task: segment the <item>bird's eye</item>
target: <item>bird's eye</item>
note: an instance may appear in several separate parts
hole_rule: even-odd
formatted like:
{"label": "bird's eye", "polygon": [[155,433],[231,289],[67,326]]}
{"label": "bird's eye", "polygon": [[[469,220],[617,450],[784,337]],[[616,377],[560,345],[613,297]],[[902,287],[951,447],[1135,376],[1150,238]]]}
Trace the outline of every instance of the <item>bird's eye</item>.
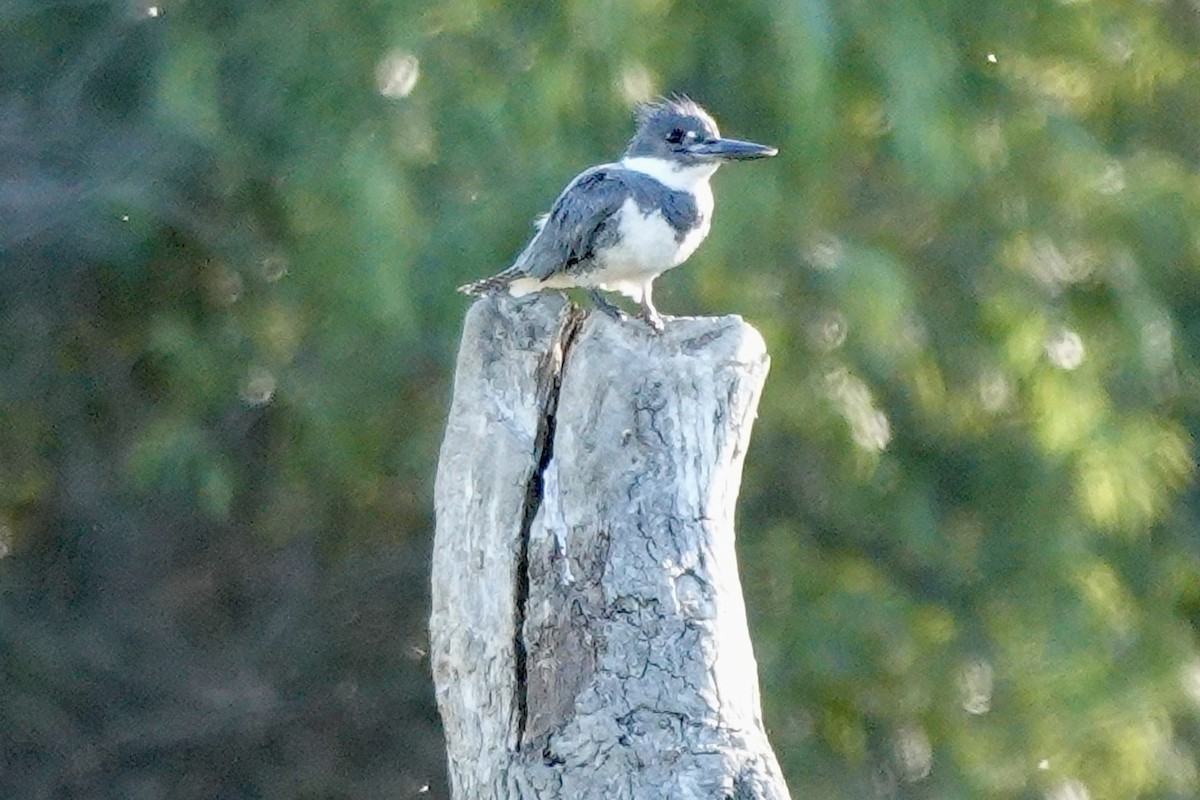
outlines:
{"label": "bird's eye", "polygon": [[674,144],[679,144],[685,139],[685,131],[679,128],[675,128],[667,137],[667,142]]}

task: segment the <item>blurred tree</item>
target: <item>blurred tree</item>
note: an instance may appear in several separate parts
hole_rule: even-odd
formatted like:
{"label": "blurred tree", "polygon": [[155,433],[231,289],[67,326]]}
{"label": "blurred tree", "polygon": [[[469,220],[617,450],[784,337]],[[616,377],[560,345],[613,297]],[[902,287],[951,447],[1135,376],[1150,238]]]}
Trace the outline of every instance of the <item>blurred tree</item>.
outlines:
{"label": "blurred tree", "polygon": [[1195,640],[1200,594],[1193,441],[1200,426],[1200,63],[1200,14],[1191,0],[955,3],[782,0],[714,6],[661,2],[232,3],[137,0],[10,0],[0,6],[0,543],[14,552],[0,564],[0,788],[11,797],[371,797],[445,793],[422,652],[431,477],[463,302],[451,287],[504,266],[569,175],[623,148],[632,102],[674,89],[694,93],[732,131],[782,147],[769,169],[718,175],[715,231],[689,265],[658,284],[664,312],[743,313],[763,330],[775,359],[747,467],[740,533],[769,721],[796,797],[1189,798],[1200,792],[1200,667]]}

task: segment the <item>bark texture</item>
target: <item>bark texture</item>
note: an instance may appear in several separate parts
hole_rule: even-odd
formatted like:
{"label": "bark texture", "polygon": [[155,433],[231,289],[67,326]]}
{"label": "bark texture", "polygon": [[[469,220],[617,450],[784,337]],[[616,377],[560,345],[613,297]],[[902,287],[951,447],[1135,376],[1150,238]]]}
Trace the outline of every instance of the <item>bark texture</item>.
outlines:
{"label": "bark texture", "polygon": [[738,317],[669,320],[664,333],[655,335],[643,323],[583,314],[554,294],[525,299],[489,298],[477,302],[467,315],[451,410],[437,474],[431,637],[434,678],[447,741],[451,782],[456,800],[599,799],[775,800],[789,797],[763,730],[757,680],[734,553],[734,510],[748,438],[769,361],[760,335]]}

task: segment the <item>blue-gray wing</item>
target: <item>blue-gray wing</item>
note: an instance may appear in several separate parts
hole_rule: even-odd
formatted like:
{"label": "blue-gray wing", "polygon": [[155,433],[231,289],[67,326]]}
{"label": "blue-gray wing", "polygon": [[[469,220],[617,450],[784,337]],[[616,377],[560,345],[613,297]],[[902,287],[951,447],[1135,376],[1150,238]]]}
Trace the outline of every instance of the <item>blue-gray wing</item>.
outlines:
{"label": "blue-gray wing", "polygon": [[558,197],[540,230],[518,259],[516,266],[520,273],[538,279],[544,279],[556,273],[588,268],[598,249],[617,240],[617,213],[632,193],[626,179],[628,173],[615,165],[604,165],[582,172]]}

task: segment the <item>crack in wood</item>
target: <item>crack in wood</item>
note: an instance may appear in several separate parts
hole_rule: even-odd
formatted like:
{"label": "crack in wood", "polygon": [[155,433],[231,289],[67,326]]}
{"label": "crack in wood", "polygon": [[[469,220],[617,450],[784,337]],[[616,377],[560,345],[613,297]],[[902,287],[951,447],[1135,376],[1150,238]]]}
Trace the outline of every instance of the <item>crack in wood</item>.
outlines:
{"label": "crack in wood", "polygon": [[527,484],[519,537],[514,592],[515,613],[513,641],[516,678],[516,750],[521,749],[528,717],[528,654],[525,642],[525,626],[530,585],[529,564],[529,550],[532,525],[542,503],[545,471],[552,458],[558,400],[567,357],[585,318],[584,310],[569,304],[552,346],[538,367],[538,396],[539,418],[533,453],[535,465]]}

